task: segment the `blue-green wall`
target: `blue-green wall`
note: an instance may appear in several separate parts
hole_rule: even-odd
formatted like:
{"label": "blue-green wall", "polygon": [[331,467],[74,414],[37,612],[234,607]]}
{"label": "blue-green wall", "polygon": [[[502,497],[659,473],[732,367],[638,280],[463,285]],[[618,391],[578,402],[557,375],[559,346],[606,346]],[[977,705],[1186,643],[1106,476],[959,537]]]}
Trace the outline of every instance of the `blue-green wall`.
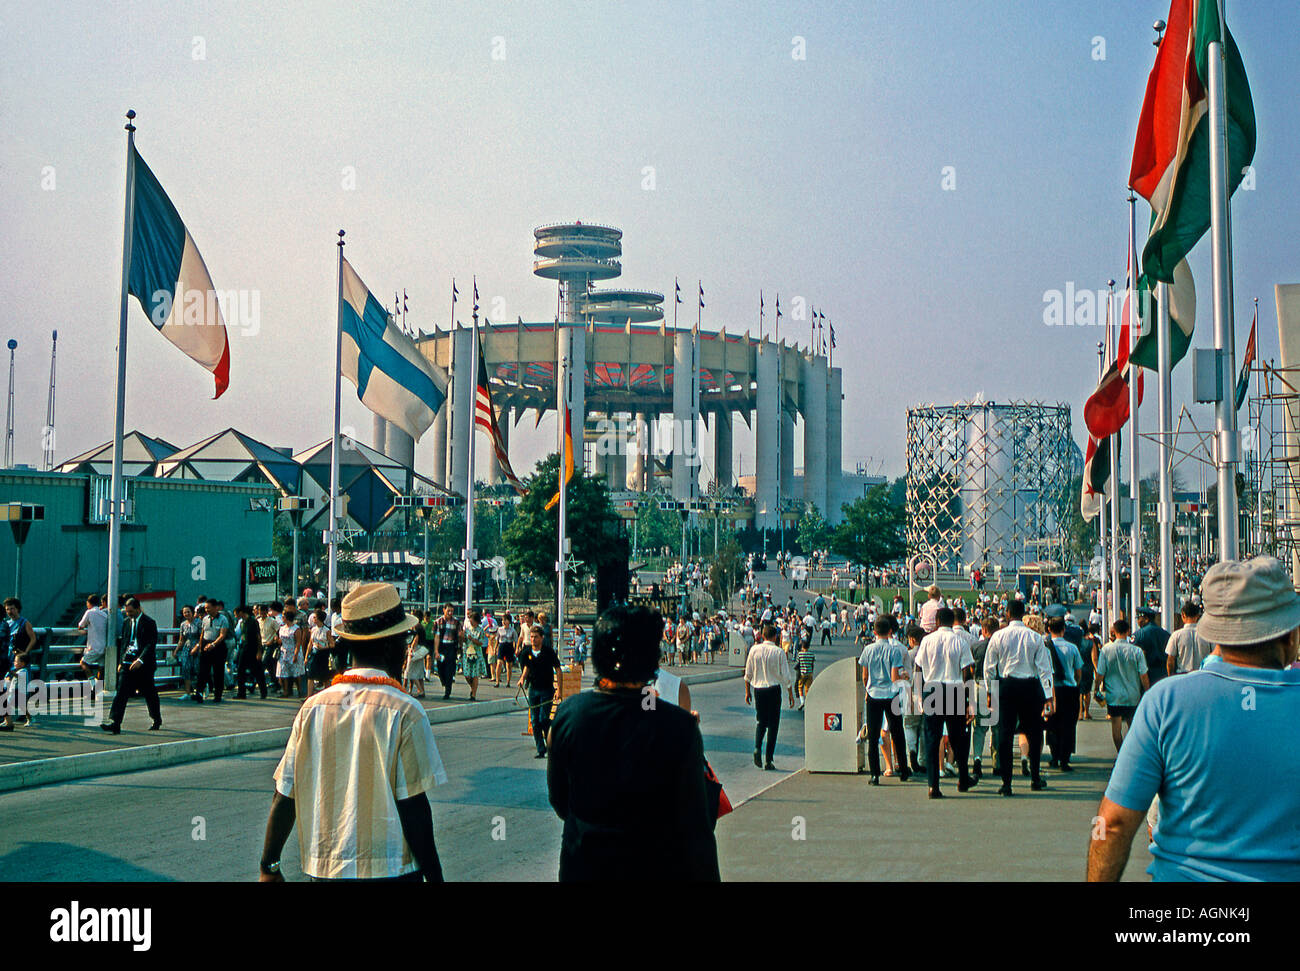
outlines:
{"label": "blue-green wall", "polygon": [[[138,478],[134,481],[135,523],[122,528],[122,592],[131,593],[143,582],[155,589],[175,589],[178,603],[192,602],[201,594],[224,599],[230,607],[239,602],[242,558],[271,556],[273,513],[250,509],[250,499],[268,500],[273,508],[277,493],[271,486]],[[45,521],[33,523],[23,550],[22,598],[26,615],[38,626],[54,623],[76,596],[107,590],[107,526],[86,524],[90,475],[0,470],[0,502],[22,501],[45,505]],[[15,551],[11,530],[0,525],[0,591],[9,596],[14,587]],[[202,578],[194,557],[202,557]]]}

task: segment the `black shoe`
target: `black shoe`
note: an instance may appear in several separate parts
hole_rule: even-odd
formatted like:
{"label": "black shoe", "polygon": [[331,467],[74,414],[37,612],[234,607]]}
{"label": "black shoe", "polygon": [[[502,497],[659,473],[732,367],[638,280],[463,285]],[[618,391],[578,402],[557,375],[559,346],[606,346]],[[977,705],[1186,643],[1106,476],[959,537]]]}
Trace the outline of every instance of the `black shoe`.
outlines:
{"label": "black shoe", "polygon": [[880,783],[878,775],[872,775],[869,780],[869,784],[873,786],[879,786]]}
{"label": "black shoe", "polygon": [[982,768],[980,759],[975,759],[973,766],[972,776],[976,783],[982,779]]}
{"label": "black shoe", "polygon": [[1030,772],[1028,760],[1026,758],[1022,758],[1021,763],[1021,772],[1022,776],[1026,777],[1030,776]]}
{"label": "black shoe", "polygon": [[100,726],[102,730],[113,735],[120,735],[120,726],[114,723],[102,723]]}
{"label": "black shoe", "polygon": [[1046,790],[1048,787],[1046,782],[1041,777],[1032,781],[1030,787],[1032,791],[1039,791]]}
{"label": "black shoe", "polygon": [[899,775],[899,782],[907,782],[911,777],[913,773],[911,771],[904,769]]}
{"label": "black shoe", "polygon": [[150,727],[149,731],[155,731],[161,729],[162,725],[161,719],[153,723]]}
{"label": "black shoe", "polygon": [[539,752],[533,757],[536,759],[542,759],[546,758],[546,752]]}
{"label": "black shoe", "polygon": [[260,696],[262,700],[266,700],[268,696],[267,692],[263,691]]}
{"label": "black shoe", "polygon": [[1049,768],[1054,768],[1052,769],[1058,768],[1058,759],[1054,757],[1049,760]]}
{"label": "black shoe", "polygon": [[909,753],[911,770],[914,773],[918,774],[923,770],[918,764],[916,753]]}
{"label": "black shoe", "polygon": [[200,693],[196,692],[190,697],[197,703],[202,703],[204,700],[204,696]]}
{"label": "black shoe", "polygon": [[1060,772],[1071,772],[1075,769],[1067,762],[1062,762],[1059,767]]}
{"label": "black shoe", "polygon": [[775,765],[770,760],[764,764],[764,769],[768,771],[775,771],[776,769]]}
{"label": "black shoe", "polygon": [[998,795],[1009,797],[1013,795],[1013,791],[1009,785],[1004,785],[998,789]]}
{"label": "black shoe", "polygon": [[928,792],[928,798],[933,799],[937,799],[944,798],[943,793],[938,789],[929,789]]}
{"label": "black shoe", "polygon": [[753,754],[753,760],[756,767],[762,768],[762,762],[760,753],[757,749]]}
{"label": "black shoe", "polygon": [[973,788],[977,784],[975,780],[969,777],[966,779],[958,782],[958,792],[966,792]]}

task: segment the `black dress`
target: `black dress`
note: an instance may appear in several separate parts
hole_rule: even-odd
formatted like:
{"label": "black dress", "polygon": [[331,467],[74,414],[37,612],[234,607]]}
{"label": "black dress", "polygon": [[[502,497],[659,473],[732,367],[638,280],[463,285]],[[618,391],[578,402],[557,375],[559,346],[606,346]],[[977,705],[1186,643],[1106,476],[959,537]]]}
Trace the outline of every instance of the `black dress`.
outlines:
{"label": "black dress", "polygon": [[559,870],[560,881],[719,881],[719,874],[712,813],[707,801],[702,737],[693,717],[678,706],[659,700],[649,708],[642,691],[624,690],[612,692],[586,691],[567,699],[557,710],[551,733],[548,785],[550,802],[564,824]]}

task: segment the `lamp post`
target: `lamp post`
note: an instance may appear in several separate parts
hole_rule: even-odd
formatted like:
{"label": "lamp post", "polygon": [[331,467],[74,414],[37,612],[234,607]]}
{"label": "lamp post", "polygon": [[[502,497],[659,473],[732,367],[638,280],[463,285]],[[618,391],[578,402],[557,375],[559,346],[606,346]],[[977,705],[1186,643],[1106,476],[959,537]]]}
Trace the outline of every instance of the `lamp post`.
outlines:
{"label": "lamp post", "polygon": [[292,545],[292,562],[291,595],[297,598],[298,592],[299,570],[299,540],[304,514],[315,506],[315,500],[297,495],[281,497],[277,502],[277,512],[284,512],[289,515],[291,523]]}
{"label": "lamp post", "polygon": [[1,517],[8,520],[13,534],[16,549],[14,591],[13,597],[21,599],[22,549],[33,521],[44,521],[45,508],[43,505],[18,502],[11,502],[0,505]]}
{"label": "lamp post", "polygon": [[429,563],[429,524],[434,514],[434,510],[459,505],[464,501],[461,497],[452,495],[409,495],[395,497],[393,505],[397,508],[412,508],[417,518],[421,520],[424,528],[424,539],[423,590],[424,608],[427,614],[430,608]]}

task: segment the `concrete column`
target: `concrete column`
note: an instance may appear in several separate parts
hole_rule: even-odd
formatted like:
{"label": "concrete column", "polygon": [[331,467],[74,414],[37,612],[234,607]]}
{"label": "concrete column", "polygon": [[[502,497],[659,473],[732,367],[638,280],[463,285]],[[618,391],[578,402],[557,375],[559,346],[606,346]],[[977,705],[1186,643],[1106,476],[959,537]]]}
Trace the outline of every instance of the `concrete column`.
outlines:
{"label": "concrete column", "polygon": [[651,460],[649,456],[650,447],[649,426],[645,412],[635,413],[633,429],[636,440],[628,445],[633,450],[629,458],[631,471],[630,486],[634,491],[645,491],[649,465]]}
{"label": "concrete column", "polygon": [[779,527],[778,508],[778,491],[780,468],[777,452],[781,439],[782,422],[779,411],[779,390],[777,380],[777,347],[765,341],[757,349],[756,377],[757,383],[756,415],[754,423],[755,439],[755,525],[757,529],[774,529]]}
{"label": "concrete column", "polygon": [[805,404],[804,419],[804,464],[803,495],[806,503],[811,503],[825,515],[827,511],[826,470],[827,380],[825,358],[811,355],[800,359],[800,376]]}
{"label": "concrete column", "polygon": [[845,500],[842,489],[842,369],[834,368],[829,371],[828,378],[826,444],[827,465],[826,470],[826,484],[828,508],[827,519],[833,525],[839,525],[842,521],[841,503]]}
{"label": "concrete column", "polygon": [[782,410],[780,418],[780,490],[783,500],[794,498],[794,415],[787,411]]}
{"label": "concrete column", "polygon": [[446,486],[447,467],[448,421],[449,401],[445,401],[437,413],[431,429],[432,435],[432,453],[433,464],[430,477],[438,486]]}
{"label": "concrete column", "polygon": [[631,447],[626,440],[626,431],[628,426],[626,414],[608,413],[607,418],[611,426],[605,446],[606,453],[603,457],[603,465],[608,487],[611,491],[625,491],[628,487],[628,459],[627,450]]}
{"label": "concrete column", "polygon": [[469,371],[472,349],[472,336],[470,328],[457,328],[453,333],[453,359],[451,372],[451,393],[448,400],[452,407],[449,431],[447,488],[462,496],[467,496],[469,483],[468,450],[473,405],[474,377]]}
{"label": "concrete column", "polygon": [[373,430],[372,443],[374,448],[382,454],[387,455],[387,421],[381,416],[377,414],[373,416]]}
{"label": "concrete column", "polygon": [[675,500],[690,500],[698,495],[698,469],[697,436],[698,413],[694,392],[694,350],[692,336],[688,331],[681,331],[674,336],[673,407],[673,434],[672,493]]}
{"label": "concrete column", "polygon": [[393,424],[389,422],[387,430],[387,442],[388,448],[385,454],[390,458],[410,468],[414,468],[414,456],[415,444],[414,440],[407,432]]}
{"label": "concrete column", "polygon": [[714,413],[715,453],[714,460],[715,476],[720,488],[728,488],[734,485],[733,466],[733,413],[725,409]]}

